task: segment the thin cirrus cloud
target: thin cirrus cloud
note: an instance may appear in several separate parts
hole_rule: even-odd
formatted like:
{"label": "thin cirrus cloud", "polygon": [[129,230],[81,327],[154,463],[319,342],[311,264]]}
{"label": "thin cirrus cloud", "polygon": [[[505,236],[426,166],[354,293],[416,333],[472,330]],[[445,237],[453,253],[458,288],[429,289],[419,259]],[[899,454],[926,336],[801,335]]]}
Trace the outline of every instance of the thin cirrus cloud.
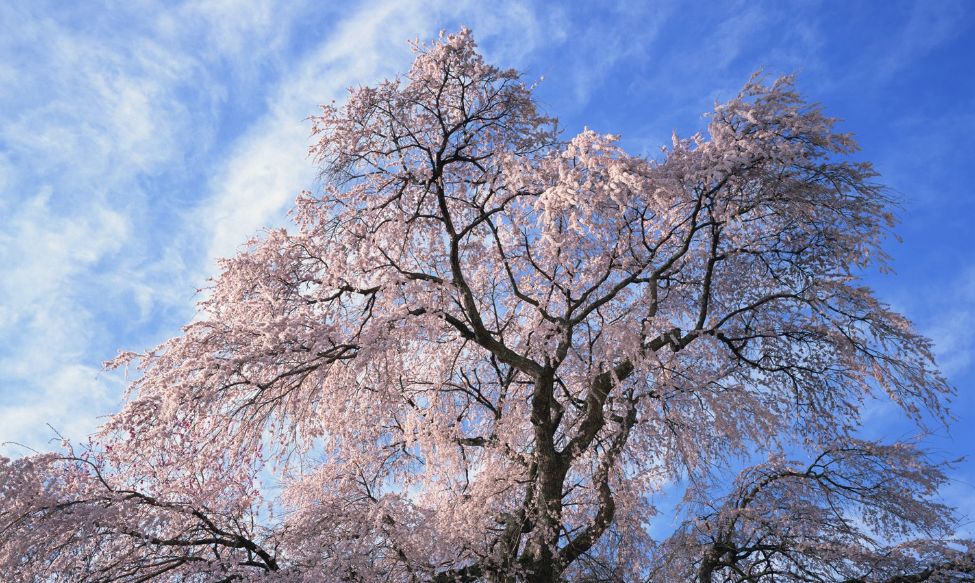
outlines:
{"label": "thin cirrus cloud", "polygon": [[[377,81],[409,65],[408,39],[433,36],[439,26],[458,28],[460,18],[483,28],[481,38],[513,35],[495,52],[519,60],[542,38],[540,21],[558,16],[521,2],[506,2],[508,14],[521,14],[518,26],[509,27],[471,1],[433,5],[411,1],[371,2],[344,14],[331,14],[312,4],[225,1],[204,3],[117,5],[95,14],[42,4],[0,7],[2,29],[0,79],[17,90],[0,95],[0,213],[4,226],[0,244],[0,452],[21,455],[29,448],[43,449],[58,434],[81,440],[118,406],[122,379],[101,372],[100,364],[121,348],[146,348],[174,334],[193,315],[194,289],[204,285],[217,257],[229,255],[264,225],[283,224],[284,212],[298,191],[314,185],[315,170],[307,155],[309,125],[306,119],[323,102],[342,98],[346,86]],[[306,46],[295,46],[295,37],[314,39]]]}
{"label": "thin cirrus cloud", "polygon": [[118,379],[100,372],[100,362],[111,356],[120,342],[157,340],[157,328],[170,326],[163,334],[176,332],[172,322],[150,323],[149,319],[171,310],[186,312],[193,294],[176,290],[193,287],[179,246],[190,237],[180,213],[157,182],[162,177],[182,174],[188,158],[205,151],[215,132],[210,115],[214,97],[192,92],[187,81],[206,75],[206,63],[173,42],[162,17],[152,30],[125,26],[128,15],[107,13],[89,17],[67,10],[50,10],[41,5],[7,5],[0,10],[2,62],[26,64],[0,70],[8,90],[0,96],[0,218],[5,226],[0,236],[0,431],[0,451],[22,455],[24,446],[42,449],[58,432],[79,440],[96,428],[100,417],[117,407],[120,391]]}
{"label": "thin cirrus cloud", "polygon": [[[524,2],[504,2],[493,10],[479,11],[475,2],[438,2],[394,1],[369,3],[357,12],[347,15],[313,48],[300,58],[268,94],[269,107],[263,116],[254,121],[234,145],[231,154],[221,165],[210,182],[208,201],[199,216],[210,226],[211,236],[207,256],[213,258],[232,255],[245,240],[265,225],[283,223],[283,213],[299,191],[313,185],[316,171],[307,157],[310,125],[306,118],[317,113],[319,104],[342,99],[348,87],[372,83],[408,68],[411,57],[406,41],[418,38],[417,30],[435,34],[438,26],[463,18],[473,21],[482,39],[488,39],[507,62],[520,61],[545,37],[540,20],[558,18],[558,9],[543,16]],[[515,26],[501,24],[496,16],[500,13],[517,17]],[[508,42],[500,42],[497,37],[507,37]]]}
{"label": "thin cirrus cloud", "polygon": [[208,201],[199,214],[202,225],[209,225],[210,237],[207,255],[211,258],[232,255],[245,240],[270,222],[282,223],[280,213],[301,189],[309,187],[314,179],[314,168],[307,158],[309,125],[305,118],[313,113],[318,103],[339,98],[347,86],[376,78],[379,73],[394,73],[405,59],[389,60],[382,58],[389,45],[417,28],[418,12],[403,3],[390,3],[353,15],[342,22],[323,45],[306,56],[269,92],[267,112],[250,126],[235,143],[209,183]]}
{"label": "thin cirrus cloud", "polygon": [[4,10],[2,51],[20,56],[5,62],[31,61],[34,66],[10,68],[3,73],[13,91],[4,92],[0,112],[0,150],[5,161],[0,208],[4,227],[0,240],[0,296],[0,442],[15,441],[38,447],[54,434],[47,424],[70,430],[77,438],[94,428],[96,414],[107,413],[119,390],[98,375],[97,361],[90,360],[89,347],[105,334],[90,305],[125,292],[106,287],[106,259],[117,255],[131,238],[135,224],[130,214],[138,209],[143,191],[138,178],[161,167],[179,152],[176,136],[185,113],[177,100],[167,99],[167,85],[176,75],[181,63],[151,46],[136,46],[127,56],[95,35],[80,33],[51,18],[40,18],[9,5]]}

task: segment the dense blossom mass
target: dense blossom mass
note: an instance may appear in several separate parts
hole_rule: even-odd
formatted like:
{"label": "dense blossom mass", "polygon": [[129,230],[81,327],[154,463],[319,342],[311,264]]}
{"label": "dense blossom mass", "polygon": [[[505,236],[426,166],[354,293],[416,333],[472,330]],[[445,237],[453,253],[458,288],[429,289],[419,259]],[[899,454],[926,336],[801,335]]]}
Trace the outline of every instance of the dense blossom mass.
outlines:
{"label": "dense blossom mass", "polygon": [[[946,420],[949,388],[933,364],[930,343],[860,284],[855,273],[886,261],[880,245],[892,223],[888,200],[869,165],[851,160],[857,146],[820,109],[797,96],[790,78],[750,81],[736,98],[715,107],[702,134],[679,138],[654,159],[627,154],[616,137],[587,130],[566,140],[553,119],[540,113],[520,73],[486,64],[467,29],[416,49],[416,61],[405,76],[350,91],[345,104],[325,106],[314,120],[312,155],[322,170],[321,190],[298,196],[292,230],[271,230],[228,260],[183,334],[144,354],[125,354],[111,364],[135,369],[124,407],[86,444],[0,463],[0,567],[5,581],[392,582],[634,581],[895,583],[973,580],[973,543],[954,539],[955,517],[936,497],[946,468],[931,462],[918,443],[880,443],[857,438],[861,412],[874,399],[890,399],[919,424]],[[677,488],[685,492],[677,529],[662,541],[648,535],[658,519],[654,495]],[[720,478],[749,463],[734,480]]]}

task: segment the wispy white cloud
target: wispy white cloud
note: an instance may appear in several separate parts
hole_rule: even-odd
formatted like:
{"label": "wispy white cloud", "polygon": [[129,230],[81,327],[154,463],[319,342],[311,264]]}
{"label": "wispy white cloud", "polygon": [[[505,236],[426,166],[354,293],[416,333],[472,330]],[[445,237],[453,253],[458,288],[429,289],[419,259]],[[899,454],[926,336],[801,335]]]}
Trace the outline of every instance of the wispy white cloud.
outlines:
{"label": "wispy white cloud", "polygon": [[[444,2],[432,7],[418,1],[370,2],[327,18],[315,3],[220,1],[172,5],[150,2],[117,6],[96,15],[43,5],[5,5],[0,11],[5,36],[0,41],[0,78],[9,89],[0,96],[0,271],[0,438],[40,447],[51,435],[47,422],[78,440],[97,425],[97,417],[118,405],[117,378],[99,372],[99,364],[120,346],[131,349],[173,333],[192,310],[193,291],[212,271],[214,257],[228,255],[264,225],[282,224],[284,211],[299,190],[313,186],[316,170],[306,157],[309,132],[308,118],[320,103],[342,98],[347,85],[372,82],[406,68],[411,58],[406,40],[433,36],[440,27],[485,24],[482,38],[508,35],[508,41],[494,44],[506,58],[522,58],[544,34],[538,10],[525,1],[505,2],[508,13],[522,16],[511,26],[473,2]],[[294,46],[293,29],[306,25],[306,18],[322,24],[322,35],[306,46]],[[242,121],[226,119],[238,106],[254,114]]]}
{"label": "wispy white cloud", "polygon": [[263,226],[283,223],[283,213],[299,191],[314,184],[316,170],[307,156],[310,126],[307,117],[316,113],[320,104],[342,99],[350,86],[375,82],[405,69],[412,58],[406,42],[410,39],[434,37],[440,27],[467,24],[476,27],[478,38],[492,41],[490,54],[509,65],[517,64],[543,42],[557,42],[564,37],[543,25],[558,16],[558,10],[542,15],[528,3],[512,1],[485,11],[475,2],[446,2],[432,3],[407,0],[368,3],[344,16],[317,47],[307,52],[268,93],[266,113],[250,125],[218,168],[209,184],[209,200],[199,213],[203,230],[209,230],[210,242],[207,255],[211,258],[231,255]]}
{"label": "wispy white cloud", "polygon": [[965,29],[966,21],[965,14],[969,6],[962,0],[946,0],[941,2],[916,2],[911,4],[909,17],[897,35],[887,39],[884,45],[876,48],[882,53],[882,57],[876,59],[873,71],[877,78],[887,80],[916,60],[926,56],[933,50],[954,38]]}
{"label": "wispy white cloud", "polygon": [[[0,98],[0,259],[0,443],[11,440],[38,447],[53,434],[46,423],[74,438],[82,438],[98,424],[97,417],[116,408],[119,392],[114,377],[99,374],[99,363],[114,352],[107,346],[120,338],[132,319],[144,318],[161,304],[187,303],[192,294],[174,292],[176,284],[185,285],[175,236],[163,249],[152,248],[149,237],[180,230],[177,211],[167,218],[153,214],[167,206],[152,198],[155,178],[179,169],[194,152],[205,151],[215,132],[207,105],[217,96],[189,95],[205,72],[190,40],[184,45],[163,34],[93,16],[81,27],[69,11],[47,10],[43,4],[7,5],[0,9],[4,33],[0,43],[0,63],[28,63],[32,66],[0,67],[5,89]],[[138,7],[151,14],[160,8],[144,3]],[[159,269],[170,270],[169,277],[160,277]]]}
{"label": "wispy white cloud", "polygon": [[57,216],[53,207],[51,187],[43,187],[41,191],[27,200],[7,219],[5,232],[0,235],[0,263],[3,267],[0,279],[0,336],[3,340],[0,350],[0,442],[15,441],[35,445],[53,435],[46,425],[50,423],[75,438],[82,438],[94,428],[96,415],[108,413],[115,404],[117,391],[107,391],[105,379],[96,380],[97,368],[83,364],[86,346],[98,335],[97,328],[84,304],[84,277],[98,261],[117,250],[129,234],[129,224],[121,214],[101,205],[78,216]]}
{"label": "wispy white cloud", "polygon": [[456,2],[441,2],[447,20],[453,20],[453,24],[465,25],[472,28],[478,41],[482,43],[481,49],[489,61],[509,67],[526,68],[536,64],[538,52],[554,46],[564,46],[572,34],[571,6],[557,2],[546,4],[524,0],[499,0],[494,2],[491,9],[487,9],[481,0],[460,0]]}
{"label": "wispy white cloud", "polygon": [[[127,187],[129,195],[138,196],[130,178],[153,167],[173,152],[170,125],[158,123],[150,104],[158,85],[121,73],[117,55],[85,37],[72,34],[50,19],[24,19],[17,38],[7,36],[5,43],[30,42],[37,38],[51,39],[37,55],[38,69],[18,69],[6,74],[14,91],[5,94],[0,123],[0,144],[5,153],[2,207],[4,230],[0,237],[0,297],[4,298],[0,312],[0,442],[15,440],[35,444],[51,435],[44,422],[85,433],[94,426],[94,414],[107,412],[106,392],[93,367],[80,364],[89,343],[99,334],[85,301],[93,283],[89,277],[101,261],[119,251],[132,231],[130,220],[109,200],[111,191]],[[157,60],[150,67],[164,66]]]}
{"label": "wispy white cloud", "polygon": [[52,448],[52,443],[62,436],[77,441],[92,433],[100,422],[101,416],[109,414],[115,409],[121,387],[94,367],[75,364],[67,364],[51,370],[41,368],[35,372],[40,381],[30,388],[31,392],[28,398],[22,398],[15,402],[0,406],[0,426],[3,430],[0,454],[18,456],[27,454],[34,450],[41,451]]}
{"label": "wispy white cloud", "polygon": [[975,367],[975,266],[970,266],[958,274],[948,285],[943,287],[939,293],[923,294],[931,300],[927,307],[914,309],[924,320],[924,331],[934,340],[936,353],[940,366],[949,376],[958,377],[972,372]]}
{"label": "wispy white cloud", "polygon": [[[301,189],[310,187],[315,175],[314,168],[307,158],[310,125],[305,119],[316,111],[318,104],[341,98],[345,88],[355,83],[363,83],[396,70],[406,58],[404,50],[392,51],[389,45],[404,46],[404,39],[420,26],[418,4],[404,2],[389,2],[363,10],[343,20],[322,45],[302,58],[268,95],[269,107],[264,116],[254,122],[237,141],[210,181],[210,200],[199,212],[201,229],[209,231],[208,257],[213,258],[232,255],[241,244],[263,226],[282,222],[281,214]],[[400,53],[400,58],[389,59],[386,55]]]}
{"label": "wispy white cloud", "polygon": [[[572,53],[576,64],[572,69],[575,106],[581,109],[588,103],[594,91],[601,86],[612,73],[615,65],[623,60],[640,62],[650,59],[648,51],[653,44],[661,28],[677,6],[671,2],[660,2],[641,4],[618,2],[611,8],[620,17],[606,24],[588,26],[572,36],[571,42],[566,43],[566,49]],[[622,20],[624,27],[618,26]]]}

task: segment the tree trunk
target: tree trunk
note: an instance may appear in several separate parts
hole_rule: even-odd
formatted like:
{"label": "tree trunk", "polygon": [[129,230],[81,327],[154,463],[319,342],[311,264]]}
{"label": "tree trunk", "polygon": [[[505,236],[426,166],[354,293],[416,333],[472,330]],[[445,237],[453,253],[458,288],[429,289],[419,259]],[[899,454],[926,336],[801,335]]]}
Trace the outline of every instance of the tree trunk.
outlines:
{"label": "tree trunk", "polygon": [[533,397],[532,421],[534,430],[538,471],[536,475],[533,520],[533,528],[521,563],[527,568],[526,581],[533,583],[552,583],[557,582],[562,568],[557,561],[557,553],[561,523],[563,485],[567,469],[566,465],[556,449],[554,440],[558,422],[553,411],[554,378],[553,371],[546,369],[537,381]]}

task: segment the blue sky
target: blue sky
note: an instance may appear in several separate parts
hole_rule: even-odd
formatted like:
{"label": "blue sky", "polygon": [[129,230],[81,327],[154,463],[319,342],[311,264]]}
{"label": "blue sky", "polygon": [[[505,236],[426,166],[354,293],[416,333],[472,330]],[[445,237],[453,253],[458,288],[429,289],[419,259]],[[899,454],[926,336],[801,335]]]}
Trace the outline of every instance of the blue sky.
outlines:
{"label": "blue sky", "polygon": [[[409,67],[408,39],[433,39],[439,30],[469,25],[490,60],[543,79],[536,96],[571,135],[585,127],[622,134],[625,147],[652,156],[674,131],[686,135],[703,128],[702,113],[735,94],[752,72],[797,73],[800,90],[852,130],[885,182],[901,200],[899,236],[888,245],[896,275],[867,276],[879,296],[909,316],[936,344],[939,361],[958,391],[952,431],[939,430],[928,443],[940,457],[955,457],[975,451],[975,233],[971,171],[975,142],[975,4],[963,1],[873,2],[578,2],[476,1],[276,2],[269,0],[193,2],[43,2],[26,0],[0,3],[0,439],[45,449],[55,427],[70,438],[81,439],[121,403],[122,380],[99,369],[121,349],[145,349],[175,334],[194,314],[195,292],[214,271],[215,258],[229,254],[264,225],[280,225],[297,191],[314,185],[315,169],[306,156],[310,126],[305,118],[353,84],[370,84]],[[944,496],[975,519],[975,462],[959,465]],[[877,405],[868,413],[868,434],[902,438],[914,432],[891,407]],[[0,444],[0,453],[20,455],[24,448]]]}

